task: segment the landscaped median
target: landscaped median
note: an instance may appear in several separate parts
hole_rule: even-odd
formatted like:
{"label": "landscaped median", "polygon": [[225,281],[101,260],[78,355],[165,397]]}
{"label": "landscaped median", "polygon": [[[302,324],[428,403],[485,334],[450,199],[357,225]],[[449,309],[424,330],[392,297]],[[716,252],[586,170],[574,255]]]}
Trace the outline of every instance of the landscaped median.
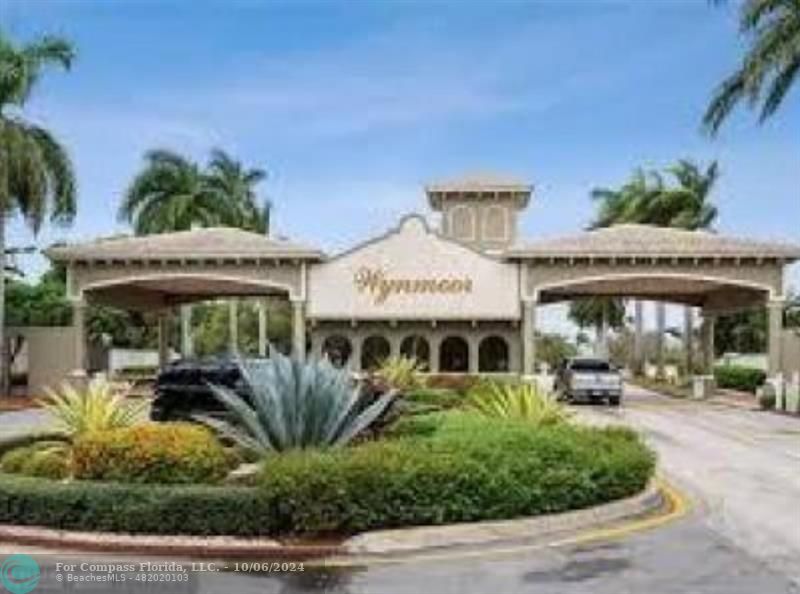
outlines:
{"label": "landscaped median", "polygon": [[254,486],[132,484],[80,480],[66,481],[0,474],[0,522],[72,530],[156,534],[228,535],[277,537],[334,535],[342,536],[373,529],[512,518],[580,509],[633,495],[644,489],[653,473],[653,456],[632,432],[622,429],[597,429],[563,425],[532,430],[523,423],[487,419],[466,413],[422,416],[396,428],[399,436],[346,449],[283,454],[265,462]]}
{"label": "landscaped median", "polygon": [[[653,477],[655,457],[634,432],[621,428],[593,428],[571,423],[564,408],[528,385],[480,385],[460,402],[454,393],[410,388],[389,416],[372,416],[369,430],[347,444],[261,449],[257,472],[231,481],[230,471],[255,452],[244,452],[242,444],[256,449],[276,431],[251,414],[251,434],[241,434],[242,427],[219,426],[219,438],[206,428],[192,424],[131,422],[123,406],[120,427],[74,431],[69,439],[5,444],[0,479],[0,535],[22,542],[48,541],[49,530],[100,533],[95,542],[129,542],[132,551],[148,537],[156,548],[172,541],[151,539],[157,535],[215,538],[189,540],[189,550],[195,545],[216,551],[227,542],[235,551],[250,550],[245,542],[224,538],[259,539],[250,545],[276,550],[278,540],[313,549],[321,543],[342,543],[349,537],[374,531],[416,526],[436,526],[537,517],[591,508],[642,494]],[[349,411],[340,408],[332,418],[361,419],[372,403]],[[99,387],[94,395],[79,396],[80,410],[94,397],[98,407],[109,402]],[[297,438],[315,430],[306,422]],[[371,396],[369,402],[384,402],[381,395]],[[68,535],[64,545],[77,542]],[[132,540],[118,535],[141,535]]]}

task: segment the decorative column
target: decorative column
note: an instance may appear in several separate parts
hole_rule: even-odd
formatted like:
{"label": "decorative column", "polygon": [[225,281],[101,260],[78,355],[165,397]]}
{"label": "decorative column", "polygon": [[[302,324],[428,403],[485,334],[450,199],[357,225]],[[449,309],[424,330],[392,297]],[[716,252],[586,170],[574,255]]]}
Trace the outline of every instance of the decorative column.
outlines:
{"label": "decorative column", "polygon": [[713,370],[715,358],[714,331],[715,323],[715,315],[704,310],[701,328],[701,346],[702,352],[704,373],[709,375],[713,374]]}
{"label": "decorative column", "polygon": [[609,318],[608,303],[607,299],[603,299],[602,302],[601,323],[598,330],[597,343],[597,355],[602,358],[608,358],[609,354],[608,342],[609,324]]}
{"label": "decorative column", "polygon": [[72,302],[72,316],[74,343],[74,369],[72,373],[73,376],[87,376],[86,345],[86,314],[87,304],[83,299]]}
{"label": "decorative column", "polygon": [[236,356],[239,352],[238,325],[238,302],[235,298],[231,298],[228,303],[229,315],[228,314],[229,330],[229,353]]}
{"label": "decorative column", "polygon": [[468,369],[470,374],[479,374],[479,348],[480,340],[476,337],[470,334],[467,339],[469,348]]}
{"label": "decorative column", "polygon": [[782,350],[783,316],[785,301],[784,297],[778,297],[769,299],[767,304],[768,316],[768,377],[774,377],[780,374],[782,370]]}
{"label": "decorative column", "polygon": [[169,321],[170,317],[168,308],[158,312],[158,345],[159,369],[163,369],[169,364]]}
{"label": "decorative column", "polygon": [[305,300],[291,300],[293,315],[293,329],[292,352],[293,356],[300,360],[305,360],[306,342],[305,307]]}
{"label": "decorative column", "polygon": [[644,346],[643,342],[644,326],[644,304],[642,300],[636,299],[634,305],[634,327],[633,362],[633,371],[635,375],[643,375],[644,371]]}
{"label": "decorative column", "polygon": [[526,376],[532,376],[535,372],[536,357],[535,348],[536,314],[536,302],[533,300],[524,300],[522,303],[523,313],[522,334],[521,339],[523,351],[523,357],[522,374]]}
{"label": "decorative column", "polygon": [[390,346],[390,357],[398,357],[402,354],[400,353],[401,341],[401,336],[395,326],[391,324],[390,329],[387,339],[388,339]]}
{"label": "decorative column", "polygon": [[357,372],[361,371],[362,338],[356,331],[348,337],[350,341],[352,350],[350,357],[348,361],[348,366],[353,372]]}
{"label": "decorative column", "polygon": [[181,353],[184,358],[191,358],[194,354],[192,330],[192,306],[189,304],[180,305],[181,338]]}
{"label": "decorative column", "polygon": [[268,353],[268,307],[269,303],[267,298],[263,298],[258,301],[258,353],[260,357],[266,357]]}
{"label": "decorative column", "polygon": [[656,320],[657,324],[656,347],[656,366],[657,364],[656,377],[659,379],[665,379],[665,339],[664,335],[666,330],[666,305],[662,302],[656,302]]}
{"label": "decorative column", "polygon": [[694,312],[692,306],[684,306],[684,345],[685,355],[686,375],[689,376],[693,375],[694,365],[694,347],[693,343],[694,325]]}
{"label": "decorative column", "polygon": [[318,334],[316,337],[312,335],[310,353],[313,359],[321,360],[327,356],[323,351],[323,345],[327,337]]}
{"label": "decorative column", "polygon": [[440,351],[442,339],[438,333],[431,333],[428,339],[430,351],[429,356],[430,356],[429,367],[430,373],[434,374],[439,373]]}

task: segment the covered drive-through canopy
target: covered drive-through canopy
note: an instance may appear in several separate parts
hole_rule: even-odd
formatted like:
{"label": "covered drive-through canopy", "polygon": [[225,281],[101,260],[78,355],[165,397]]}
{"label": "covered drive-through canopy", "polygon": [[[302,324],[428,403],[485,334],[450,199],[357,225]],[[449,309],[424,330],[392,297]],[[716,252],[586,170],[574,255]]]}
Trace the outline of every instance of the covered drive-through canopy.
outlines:
{"label": "covered drive-through canopy", "polygon": [[[507,250],[504,256],[522,265],[523,335],[533,334],[535,326],[535,309],[537,305],[593,296],[625,297],[677,303],[702,308],[704,349],[707,365],[713,360],[713,324],[715,316],[758,306],[767,306],[769,311],[769,364],[771,373],[780,369],[782,316],[784,304],[783,274],[786,265],[800,258],[800,246],[779,242],[766,242],[726,236],[707,231],[692,231],[643,225],[624,224],[563,237],[518,244]],[[525,367],[533,369],[536,345],[529,343],[525,353]],[[683,335],[690,341],[692,328],[687,328]],[[687,353],[691,353],[691,345],[687,343]]]}
{"label": "covered drive-through canopy", "polygon": [[[293,349],[301,356],[305,350],[305,303],[307,299],[308,265],[324,258],[324,254],[315,248],[234,228],[204,228],[188,231],[136,237],[126,236],[107,238],[74,245],[56,245],[45,251],[48,257],[67,266],[67,293],[73,304],[78,368],[83,368],[85,359],[84,310],[87,303],[99,303],[134,310],[159,311],[163,330],[169,309],[176,305],[214,298],[283,295],[293,303]],[[162,361],[166,352],[166,332],[162,330]]]}
{"label": "covered drive-through canopy", "polygon": [[[520,305],[522,322],[519,336],[523,353],[521,371],[529,375],[535,368],[536,305],[590,296],[620,296],[681,303],[702,309],[704,324],[704,352],[709,355],[715,315],[766,304],[769,311],[769,371],[779,371],[784,298],[783,277],[785,265],[800,258],[800,246],[735,238],[704,231],[690,231],[639,225],[621,225],[554,239],[524,242],[491,253],[498,265],[507,265],[515,282],[507,284],[476,277],[474,283],[488,282],[498,298],[511,290]],[[293,349],[298,356],[304,356],[306,343],[306,305],[310,286],[320,290],[308,277],[326,267],[313,268],[326,257],[321,251],[308,246],[230,228],[211,228],[151,236],[108,238],[76,245],[55,246],[46,251],[49,257],[68,266],[68,294],[74,304],[80,366],[83,360],[83,309],[88,300],[133,309],[156,310],[166,314],[174,305],[221,296],[285,295],[293,304]],[[484,291],[473,290],[455,295],[459,300],[485,298]],[[415,258],[424,273],[425,253]],[[392,265],[392,258],[374,264]]]}

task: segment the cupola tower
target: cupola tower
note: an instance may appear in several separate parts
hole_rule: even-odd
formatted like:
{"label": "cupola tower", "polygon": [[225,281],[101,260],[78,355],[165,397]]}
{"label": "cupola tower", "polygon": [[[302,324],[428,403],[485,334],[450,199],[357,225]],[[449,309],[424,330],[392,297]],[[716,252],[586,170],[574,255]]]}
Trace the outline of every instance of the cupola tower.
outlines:
{"label": "cupola tower", "polygon": [[527,207],[532,194],[533,186],[516,180],[490,175],[468,176],[453,180],[430,184],[425,188],[429,203],[433,210],[442,213],[440,230],[443,235],[487,252],[500,251],[514,243],[517,237],[517,225],[519,212]]}

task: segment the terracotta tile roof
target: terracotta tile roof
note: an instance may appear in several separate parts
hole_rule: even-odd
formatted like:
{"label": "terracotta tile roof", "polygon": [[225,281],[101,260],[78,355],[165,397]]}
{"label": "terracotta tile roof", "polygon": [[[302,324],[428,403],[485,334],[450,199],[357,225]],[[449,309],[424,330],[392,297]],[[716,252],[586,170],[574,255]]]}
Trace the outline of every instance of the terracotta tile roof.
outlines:
{"label": "terracotta tile roof", "polygon": [[193,260],[229,258],[286,258],[306,260],[321,260],[324,256],[323,252],[315,248],[234,228],[216,227],[170,233],[141,236],[123,236],[100,239],[83,243],[66,245],[55,245],[45,250],[45,254],[54,261],[91,260],[153,260],[170,259]]}
{"label": "terracotta tile roof", "polygon": [[513,260],[542,257],[574,257],[597,256],[632,257],[762,257],[792,260],[800,259],[800,245],[781,242],[767,242],[719,235],[708,231],[692,231],[646,225],[623,224],[564,237],[519,243],[506,250],[503,255]]}

